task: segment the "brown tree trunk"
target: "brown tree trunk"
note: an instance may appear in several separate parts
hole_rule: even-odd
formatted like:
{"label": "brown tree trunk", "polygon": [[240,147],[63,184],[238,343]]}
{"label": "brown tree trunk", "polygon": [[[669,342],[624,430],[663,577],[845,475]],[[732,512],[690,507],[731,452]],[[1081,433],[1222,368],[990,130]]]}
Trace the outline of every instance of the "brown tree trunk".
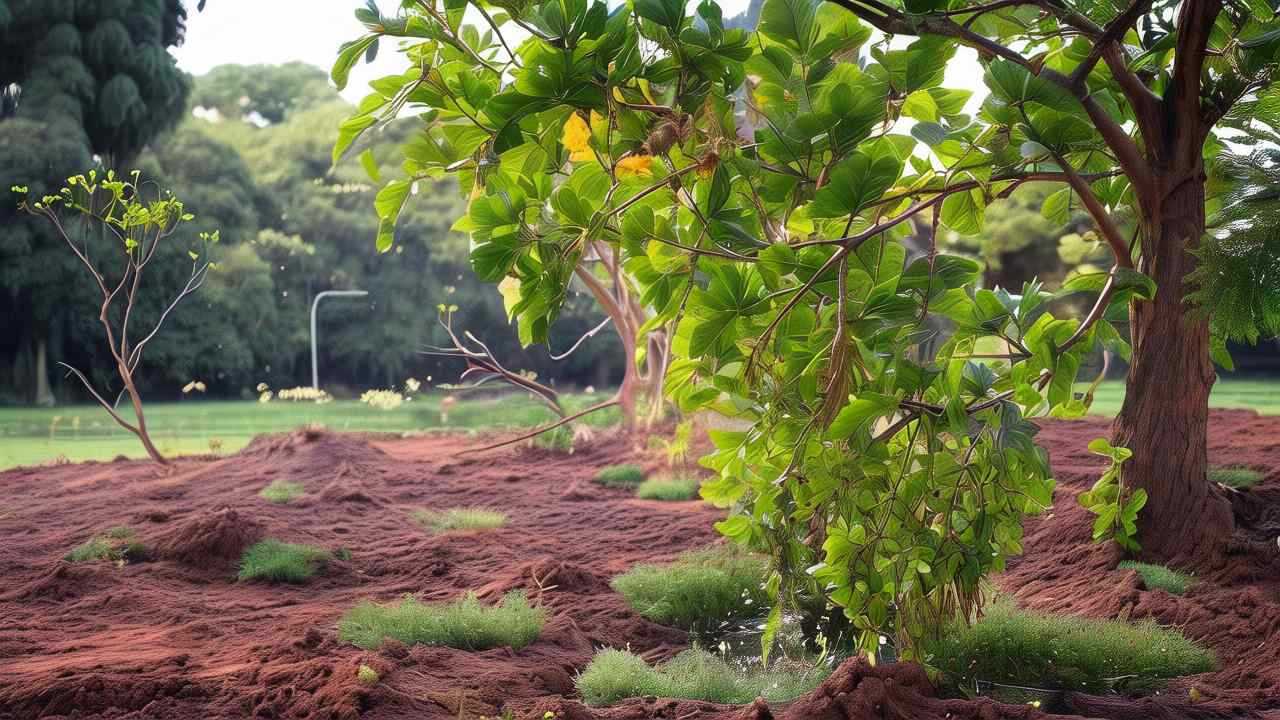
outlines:
{"label": "brown tree trunk", "polygon": [[1197,248],[1205,228],[1203,174],[1199,167],[1187,173],[1164,173],[1160,207],[1149,209],[1142,231],[1142,270],[1156,281],[1157,291],[1154,300],[1135,302],[1131,308],[1132,359],[1123,407],[1113,426],[1113,443],[1130,448],[1135,455],[1123,466],[1126,486],[1146,489],[1149,498],[1138,519],[1140,541],[1144,554],[1196,563],[1219,552],[1234,528],[1229,504],[1213,490],[1207,479],[1207,427],[1209,394],[1217,374],[1209,357],[1209,329],[1206,319],[1190,315],[1185,300],[1187,274],[1195,268],[1196,258],[1190,251]]}

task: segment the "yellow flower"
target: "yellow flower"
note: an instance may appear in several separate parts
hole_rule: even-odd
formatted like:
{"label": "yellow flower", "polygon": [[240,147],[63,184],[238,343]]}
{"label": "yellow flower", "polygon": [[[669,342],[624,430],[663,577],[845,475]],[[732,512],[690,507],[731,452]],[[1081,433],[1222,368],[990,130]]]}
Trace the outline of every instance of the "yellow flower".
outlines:
{"label": "yellow flower", "polygon": [[573,112],[563,126],[562,143],[570,152],[570,161],[575,162],[591,160],[595,157],[590,148],[589,143],[591,136],[591,130],[588,124],[578,113]]}
{"label": "yellow flower", "polygon": [[626,177],[633,176],[648,177],[652,175],[652,156],[648,155],[632,155],[619,160],[616,166],[616,172],[619,177]]}

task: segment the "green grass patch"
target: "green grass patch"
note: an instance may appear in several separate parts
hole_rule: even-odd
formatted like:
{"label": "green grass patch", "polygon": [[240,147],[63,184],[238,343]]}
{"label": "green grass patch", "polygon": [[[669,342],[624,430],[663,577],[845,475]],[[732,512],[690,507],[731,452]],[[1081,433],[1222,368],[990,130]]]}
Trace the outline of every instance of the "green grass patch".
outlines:
{"label": "green grass patch", "polygon": [[438,645],[469,650],[481,650],[503,646],[519,650],[537,639],[545,622],[546,612],[540,607],[531,606],[522,592],[510,592],[496,606],[484,605],[472,593],[451,603],[424,603],[408,596],[397,603],[382,605],[366,601],[347,612],[339,622],[339,638],[366,649],[377,649],[388,637],[406,644]]}
{"label": "green grass patch", "polygon": [[571,454],[574,450],[574,432],[570,425],[561,425],[551,430],[538,434],[531,439],[532,445],[536,448],[563,454]]}
{"label": "green grass patch", "polygon": [[1015,685],[1099,693],[1114,688],[1143,689],[1153,687],[1168,679],[1212,670],[1215,662],[1213,654],[1172,629],[1162,628],[1150,620],[1134,623],[1043,614],[1019,609],[1008,602],[997,602],[979,621],[967,626],[961,620],[945,630],[939,640],[925,644],[926,659],[943,674],[946,683],[958,689],[973,689],[976,680]]}
{"label": "green grass patch", "polygon": [[504,526],[508,520],[506,514],[498,511],[471,507],[459,507],[441,511],[431,510],[419,510],[412,513],[413,519],[433,533],[470,530],[479,531],[496,529]]}
{"label": "green grass patch", "polygon": [[700,482],[697,478],[688,476],[666,476],[646,479],[636,488],[636,495],[643,499],[647,499],[667,501],[685,501],[697,498],[700,487]]}
{"label": "green grass patch", "polygon": [[658,623],[700,632],[714,631],[727,621],[757,617],[768,611],[768,597],[763,587],[767,570],[766,560],[726,545],[684,554],[674,562],[666,565],[638,565],[613,580],[611,584],[639,614]]}
{"label": "green grass patch", "polygon": [[698,648],[691,648],[658,667],[650,666],[637,656],[622,650],[608,649],[599,651],[575,682],[578,690],[588,705],[607,705],[627,698],[649,696],[696,700],[727,704],[746,704],[761,696],[770,702],[785,702],[811,691],[831,672],[824,666],[807,666],[791,661],[774,662],[770,669],[735,667],[719,656]]}
{"label": "green grass patch", "polygon": [[598,472],[594,478],[595,482],[608,487],[616,487],[635,488],[644,482],[645,478],[644,472],[639,466],[628,464],[605,467]]}
{"label": "green grass patch", "polygon": [[304,494],[305,490],[303,485],[297,482],[278,479],[273,481],[259,492],[259,496],[270,502],[280,504],[288,503]]}
{"label": "green grass patch", "polygon": [[1195,578],[1188,574],[1177,571],[1162,565],[1131,561],[1123,561],[1117,565],[1119,569],[1135,570],[1142,579],[1145,586],[1149,589],[1162,589],[1174,595],[1182,595],[1195,582]]}
{"label": "green grass patch", "polygon": [[241,581],[262,580],[270,582],[302,583],[314,576],[331,554],[321,549],[307,545],[288,543],[273,539],[267,539],[252,545],[242,556],[238,578]]}
{"label": "green grass patch", "polygon": [[118,526],[94,537],[70,551],[63,559],[72,563],[104,560],[113,561],[128,561],[145,559],[146,548],[136,537],[135,533],[130,527]]}
{"label": "green grass patch", "polygon": [[1261,472],[1249,468],[1239,467],[1216,467],[1208,469],[1208,477],[1211,482],[1219,483],[1235,489],[1246,489],[1252,487],[1262,480],[1263,476]]}

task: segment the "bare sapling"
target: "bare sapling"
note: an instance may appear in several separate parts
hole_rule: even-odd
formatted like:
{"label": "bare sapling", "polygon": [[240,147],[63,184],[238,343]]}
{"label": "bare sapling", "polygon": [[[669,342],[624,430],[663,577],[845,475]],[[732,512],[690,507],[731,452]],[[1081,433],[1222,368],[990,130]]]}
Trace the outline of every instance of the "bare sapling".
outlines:
{"label": "bare sapling", "polygon": [[[209,260],[208,247],[219,241],[218,232],[199,233],[197,245],[187,250],[192,266],[186,282],[161,311],[153,326],[135,342],[132,325],[145,273],[154,264],[172,261],[160,248],[172,244],[181,226],[195,218],[172,193],[157,188],[151,199],[136,170],[128,181],[117,177],[113,170],[102,176],[96,171],[70,177],[57,195],[47,195],[35,203],[26,200],[26,187],[16,186],[12,190],[24,196],[19,208],[49,220],[92,278],[102,297],[98,316],[122,387],[116,403],[109,402],[82,371],[62,361],[58,363],[77,378],[117,424],[137,437],[152,460],[161,464],[169,464],[149,435],[135,375],[146,348],[178,305],[202,286],[210,270],[217,266]],[[118,399],[127,393],[132,404],[134,419],[129,420],[117,410]]]}

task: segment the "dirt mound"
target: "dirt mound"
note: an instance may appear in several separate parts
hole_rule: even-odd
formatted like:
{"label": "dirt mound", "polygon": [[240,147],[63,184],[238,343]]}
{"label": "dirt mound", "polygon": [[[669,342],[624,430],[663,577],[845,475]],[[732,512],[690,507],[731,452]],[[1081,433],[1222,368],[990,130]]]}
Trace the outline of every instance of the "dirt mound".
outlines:
{"label": "dirt mound", "polygon": [[[717,540],[712,525],[723,514],[706,506],[636,502],[628,491],[599,487],[590,480],[604,465],[655,463],[631,437],[603,434],[573,456],[526,449],[459,455],[492,440],[438,435],[383,441],[309,430],[257,439],[240,455],[178,461],[166,473],[140,462],[26,468],[0,474],[0,486],[25,502],[0,515],[0,572],[7,586],[0,596],[0,720],[57,717],[145,720],[265,717],[453,720],[488,715],[542,720],[548,710],[560,720],[984,719],[1049,718],[1031,707],[939,697],[918,666],[846,663],[816,691],[787,705],[728,706],[648,697],[593,709],[577,701],[572,681],[600,647],[628,647],[653,663],[670,657],[689,645],[686,633],[641,619],[609,585],[609,580],[637,563],[662,561]],[[1235,542],[1183,597],[1144,588],[1134,572],[1117,570],[1118,552],[1090,541],[1091,518],[1073,499],[1102,469],[1085,444],[1108,432],[1105,421],[1048,422],[1039,440],[1050,450],[1059,486],[1052,511],[1026,523],[1025,554],[995,582],[1023,606],[1099,617],[1156,618],[1213,648],[1220,661],[1217,671],[1181,680],[1150,697],[1067,695],[1074,718],[1280,718],[1280,551],[1274,550],[1280,518],[1280,419],[1232,411],[1211,417],[1210,458],[1214,464],[1251,466],[1265,474],[1261,484],[1232,496],[1239,532]],[[520,588],[548,611],[540,639],[518,652],[503,647],[480,652],[390,643],[373,653],[337,640],[336,625],[343,612],[362,600],[389,601],[410,594],[428,601],[448,600],[474,590],[490,600]],[[347,548],[339,567],[300,586],[234,583],[226,570],[250,543],[267,536],[333,549]],[[62,563],[61,556],[92,533],[123,524],[134,526],[157,560],[146,563]],[[411,518],[415,509],[489,506],[509,513],[506,527],[483,533],[426,534]],[[272,504],[256,495],[272,478],[299,482],[307,494],[293,503]],[[382,676],[374,686],[360,685],[355,674],[362,663]]]}
{"label": "dirt mound", "polygon": [[178,523],[153,540],[151,546],[156,557],[175,561],[198,568],[215,568],[239,559],[246,549],[264,536],[264,529],[261,524],[233,509],[226,508]]}
{"label": "dirt mound", "polygon": [[53,601],[64,601],[73,599],[87,593],[91,593],[100,583],[96,582],[97,573],[93,567],[82,565],[78,566],[62,560],[58,560],[43,573],[8,593],[0,594],[0,601],[7,602],[43,599]]}
{"label": "dirt mound", "polygon": [[243,456],[252,456],[255,460],[268,461],[272,464],[291,463],[297,459],[326,460],[332,468],[374,466],[387,461],[387,455],[375,447],[366,439],[358,435],[332,432],[324,429],[306,428],[287,433],[256,436],[239,454]]}

